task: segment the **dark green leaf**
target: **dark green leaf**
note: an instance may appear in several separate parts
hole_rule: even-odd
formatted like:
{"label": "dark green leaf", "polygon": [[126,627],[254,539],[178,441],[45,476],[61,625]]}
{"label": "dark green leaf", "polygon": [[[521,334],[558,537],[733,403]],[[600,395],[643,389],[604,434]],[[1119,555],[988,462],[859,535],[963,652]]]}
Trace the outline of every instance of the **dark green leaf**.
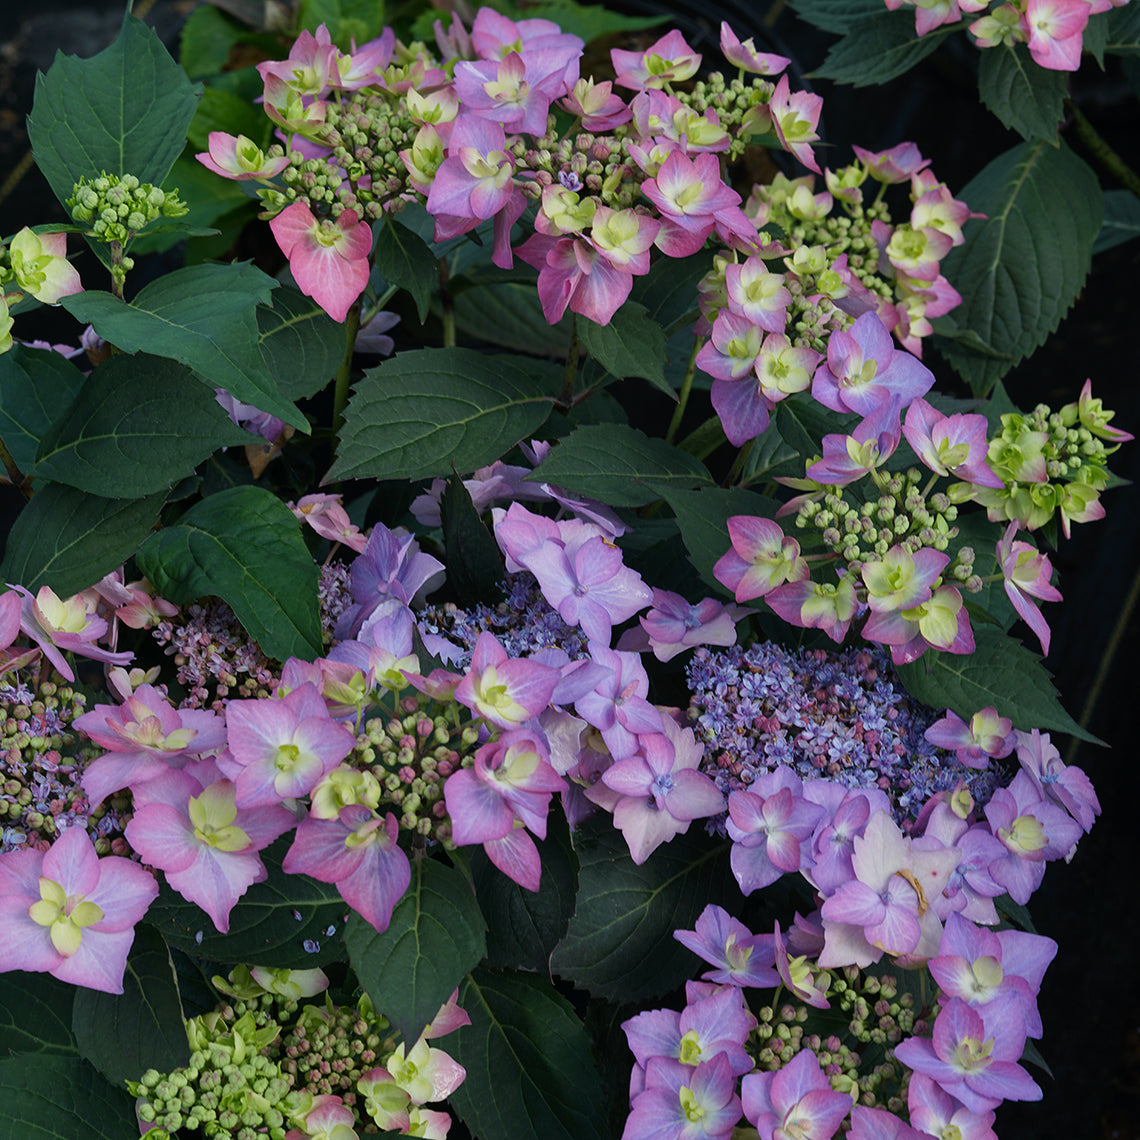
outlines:
{"label": "dark green leaf", "polygon": [[366,372],[355,388],[347,409],[337,459],[325,481],[351,478],[416,479],[467,473],[496,460],[519,441],[536,431],[548,416],[561,387],[562,368],[515,356],[488,356],[462,347],[409,351]]}
{"label": "dark green leaf", "polygon": [[141,498],[172,486],[219,447],[250,443],[253,437],[233,424],[207,388],[195,382],[189,370],[171,360],[141,354],[112,356],[91,373],[78,397],[45,434],[39,446],[35,477],[62,483],[108,498]]}
{"label": "dark green leaf", "polygon": [[983,581],[982,589],[976,593],[962,592],[966,604],[972,611],[975,607],[986,614],[1003,630],[1007,630],[1019,619],[1004,589],[1002,571],[997,559],[995,546],[1002,528],[988,521],[984,512],[960,513],[955,523],[959,532],[954,544],[954,551],[964,544],[975,550],[974,571]]}
{"label": "dark green leaf", "polygon": [[727,590],[717,582],[713,572],[714,565],[731,548],[726,519],[738,515],[773,517],[779,504],[756,493],[739,488],[705,488],[695,491],[667,489],[663,494],[675,514],[690,560],[704,581],[723,595]]}
{"label": "dark green leaf", "polygon": [[459,1003],[472,1020],[448,1039],[448,1049],[471,1076],[449,1099],[472,1134],[491,1140],[602,1140],[603,1108],[600,1081],[592,1059],[590,1041],[569,1003],[544,980],[530,975],[479,969],[472,973],[460,989]]}
{"label": "dark green leaf", "polygon": [[54,351],[34,349],[18,343],[0,357],[0,435],[21,472],[26,475],[31,472],[40,440],[63,409],[68,407],[84,382],[83,374],[76,366]]}
{"label": "dark green leaf", "polygon": [[485,922],[469,883],[459,871],[431,858],[419,858],[413,862],[411,886],[394,909],[388,929],[382,934],[355,913],[350,916],[345,935],[350,961],[362,987],[367,991],[374,1004],[398,1028],[407,1042],[414,1043],[465,975],[485,954]]}
{"label": "dark green leaf", "polygon": [[822,439],[826,434],[845,433],[851,430],[859,419],[855,415],[839,413],[824,407],[805,393],[795,395],[777,405],[772,417],[782,438],[805,459],[821,453]]}
{"label": "dark green leaf", "polygon": [[1102,223],[1093,246],[1093,254],[1100,253],[1140,236],[1140,198],[1128,190],[1109,190],[1104,192],[1103,201],[1104,211]]}
{"label": "dark green leaf", "polygon": [[1110,28],[1108,19],[1090,18],[1084,30],[1082,41],[1082,49],[1084,53],[1092,55],[1100,69],[1104,71],[1104,55],[1108,40]]}
{"label": "dark green leaf", "polygon": [[642,377],[675,400],[677,396],[665,377],[666,341],[664,331],[658,323],[650,318],[641,305],[630,302],[620,308],[605,327],[583,318],[576,324],[584,349],[616,378]]}
{"label": "dark green leaf", "polygon": [[273,292],[273,308],[259,308],[257,314],[261,352],[270,375],[275,377],[282,396],[291,401],[313,396],[331,382],[341,364],[345,353],[345,328],[331,319],[317,303],[293,288],[282,287]]}
{"label": "dark green leaf", "polygon": [[1063,99],[1067,93],[1067,77],[1065,73],[1044,68],[1034,62],[1025,44],[1006,44],[981,52],[979,63],[979,94],[982,101],[1006,127],[1016,131],[1026,139],[1055,139],[1062,114]]}
{"label": "dark green leaf", "polygon": [[219,131],[234,135],[244,135],[262,148],[269,146],[272,135],[272,124],[260,106],[252,103],[234,92],[207,85],[187,132],[187,142],[196,151],[208,151],[210,134]]}
{"label": "dark green leaf", "polygon": [[448,580],[461,607],[470,608],[481,602],[494,606],[502,597],[498,587],[504,577],[504,563],[497,544],[476,510],[470,494],[458,475],[448,479],[441,503],[441,514],[445,548],[448,552]]}
{"label": "dark green leaf", "polygon": [[964,351],[953,342],[940,343],[942,353],[978,394],[984,394],[1009,368],[1039,347],[1060,322],[1082,288],[1090,266],[1092,246],[1102,221],[1101,192],[1094,172],[1062,143],[1059,148],[1040,141],[1023,143],[991,162],[959,195],[972,209],[987,214],[987,220],[967,223],[965,243],[951,251],[943,263],[944,273],[965,300],[954,314],[959,326],[975,331],[985,344],[1012,355],[1012,360],[993,359]]}
{"label": "dark green leaf", "polygon": [[957,25],[942,25],[920,38],[916,36],[913,15],[909,10],[882,11],[857,23],[847,35],[832,46],[823,64],[814,74],[858,87],[883,84],[904,74],[933,52],[946,37],[957,30]]}
{"label": "dark green leaf", "polygon": [[554,948],[564,935],[574,909],[577,884],[577,860],[572,847],[567,821],[562,810],[555,809],[548,815],[547,838],[534,840],[541,856],[542,872],[539,891],[527,890],[506,876],[478,848],[472,852],[472,872],[479,904],[488,921],[487,960],[488,965],[523,969],[549,975],[549,960]]}
{"label": "dark green leaf", "polygon": [[624,1002],[657,997],[680,985],[692,972],[692,954],[673,938],[674,929],[692,928],[706,905],[726,901],[736,887],[728,866],[728,844],[708,838],[699,823],[656,850],[641,867],[632,862],[625,839],[608,817],[589,821],[575,832],[573,839],[580,866],[576,909],[563,941],[556,947],[550,963],[554,973],[597,995]]}
{"label": "dark green leaf", "polygon": [[1125,6],[1115,8],[1106,15],[1108,30],[1106,49],[1108,53],[1129,56],[1140,56],[1140,12],[1130,4]]}
{"label": "dark green leaf", "polygon": [[77,319],[91,323],[102,337],[129,353],[141,351],[174,359],[194,370],[198,380],[211,391],[222,386],[235,397],[308,432],[308,423],[291,402],[282,396],[259,351],[256,305],[268,304],[275,281],[248,263],[191,266],[171,272],[145,287],[129,306],[108,293],[92,291],[64,298],[62,303]]}
{"label": "dark green leaf", "polygon": [[439,273],[437,260],[425,241],[393,217],[387,217],[377,233],[374,251],[374,263],[377,270],[390,282],[408,291],[415,301],[421,323],[426,319]]}
{"label": "dark green leaf", "polygon": [[1081,728],[1061,706],[1049,675],[1040,658],[1016,639],[993,627],[985,626],[974,629],[976,648],[974,654],[958,655],[931,651],[914,663],[898,668],[900,678],[910,695],[937,709],[949,708],[967,721],[978,710],[992,706],[999,714],[1012,720],[1014,727],[1027,732],[1035,728],[1068,733],[1080,739],[1097,743],[1097,738]]}
{"label": "dark green leaf", "polygon": [[703,464],[678,448],[624,425],[583,425],[560,442],[527,480],[551,483],[598,499],[614,507],[646,505],[661,496],[660,487],[685,488],[713,482]]}
{"label": "dark green leaf", "polygon": [[565,314],[556,325],[550,326],[547,322],[533,281],[494,281],[487,283],[479,283],[456,292],[454,299],[455,317],[458,330],[467,337],[513,351],[555,358],[565,358],[569,350],[571,321],[571,314]]}
{"label": "dark green leaf", "polygon": [[78,988],[60,981],[45,973],[31,974],[12,970],[0,975],[0,1056],[27,1053],[76,1053],[77,1047],[71,1028],[71,1009]]}
{"label": "dark green leaf", "polygon": [[152,531],[165,497],[161,493],[142,499],[106,499],[58,484],[48,484],[36,492],[11,529],[0,572],[5,581],[18,583],[33,591],[46,584],[65,598],[93,584],[131,557]]}
{"label": "dark green leaf", "polygon": [[791,0],[790,7],[805,21],[826,31],[842,34],[849,32],[859,23],[865,19],[879,14],[882,10],[879,0]]}
{"label": "dark green leaf", "polygon": [[696,286],[713,267],[711,253],[702,251],[680,260],[662,258],[653,263],[648,274],[635,278],[629,300],[644,307],[649,317],[669,332],[681,324],[694,320],[698,313]]}
{"label": "dark green leaf", "polygon": [[267,655],[282,661],[293,655],[310,661],[323,650],[317,600],[317,570],[300,534],[298,522],[282,501],[269,491],[258,487],[238,487],[219,492],[199,502],[172,524],[153,536],[138,553],[138,563],[160,594],[181,605],[205,596],[219,596],[231,606],[244,627]]}
{"label": "dark green leaf", "polygon": [[64,203],[81,177],[93,178],[104,172],[117,175],[132,174],[142,182],[160,187],[182,148],[202,87],[191,84],[183,70],[174,62],[153,30],[127,13],[120,34],[108,48],[86,61],[58,52],[49,71],[37,75],[33,109],[27,120],[27,130],[37,164],[60,202]]}
{"label": "dark green leaf", "polygon": [[133,1099],[125,1090],[108,1084],[91,1065],[77,1056],[38,1054],[23,1054],[0,1062],[0,1140],[123,1140],[138,1133]]}
{"label": "dark green leaf", "polygon": [[298,27],[315,32],[321,23],[328,27],[333,42],[345,52],[351,51],[353,39],[358,44],[363,44],[379,36],[383,30],[385,18],[385,6],[382,0],[301,0],[298,15]]}
{"label": "dark green leaf", "polygon": [[114,995],[81,987],[77,989],[71,1025],[81,1054],[113,1085],[121,1085],[126,1079],[135,1080],[150,1067],[165,1073],[189,1063],[189,1052],[178,985],[169,950],[160,935],[148,924],[138,926],[125,970],[123,995]]}
{"label": "dark green leaf", "polygon": [[183,68],[192,80],[222,71],[232,47],[242,38],[243,32],[241,26],[214,6],[208,4],[197,8],[190,14],[182,28],[179,57]]}
{"label": "dark green leaf", "polygon": [[243,963],[293,969],[314,967],[345,960],[343,927],[349,908],[335,887],[301,875],[288,875],[281,869],[284,856],[293,839],[288,834],[260,854],[269,878],[250,887],[230,913],[230,931],[225,935],[216,930],[210,918],[197,905],[182,898],[163,881],[159,896],[148,911],[145,919],[159,930],[169,945],[194,958],[224,964]]}
{"label": "dark green leaf", "polygon": [[621,32],[632,32],[657,26],[669,19],[669,15],[638,16],[611,10],[599,4],[581,5],[570,0],[553,0],[527,7],[518,14],[527,18],[544,18],[553,21],[566,33],[579,36],[588,44],[599,38]]}
{"label": "dark green leaf", "polygon": [[802,473],[802,461],[800,452],[784,441],[777,424],[773,422],[755,441],[747,455],[741,473],[741,485],[746,486],[763,481],[768,482],[777,475],[792,476]]}

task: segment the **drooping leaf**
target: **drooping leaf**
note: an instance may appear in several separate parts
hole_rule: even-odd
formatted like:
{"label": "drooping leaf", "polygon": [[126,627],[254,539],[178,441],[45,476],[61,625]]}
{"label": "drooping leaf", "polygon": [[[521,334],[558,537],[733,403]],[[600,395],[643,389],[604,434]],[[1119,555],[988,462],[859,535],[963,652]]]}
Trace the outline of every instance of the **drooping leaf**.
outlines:
{"label": "drooping leaf", "polygon": [[21,472],[27,476],[33,467],[40,440],[62,410],[69,406],[84,382],[83,374],[76,366],[54,351],[36,349],[17,343],[0,357],[0,435]]}
{"label": "drooping leaf", "polygon": [[272,308],[258,308],[257,316],[261,352],[269,373],[276,381],[281,394],[286,400],[297,400],[311,396],[320,391],[333,379],[345,354],[345,332],[343,327],[332,320],[316,302],[292,288],[281,287],[274,291]]}
{"label": "drooping leaf", "polygon": [[150,27],[127,13],[118,37],[108,48],[86,61],[58,52],[49,71],[37,75],[33,109],[27,120],[27,131],[37,163],[60,202],[64,203],[81,177],[93,178],[104,172],[117,175],[132,174],[142,182],[161,186],[182,148],[202,87],[191,83]]}
{"label": "drooping leaf", "polygon": [[1112,9],[1105,17],[1108,27],[1106,49],[1107,53],[1127,56],[1140,56],[1140,13],[1130,5]]}
{"label": "drooping leaf", "polygon": [[979,94],[982,101],[1005,126],[1016,131],[1026,139],[1055,139],[1063,111],[1062,104],[1067,91],[1067,79],[1065,73],[1041,67],[1031,57],[1025,44],[1004,44],[981,53],[979,61]]}
{"label": "drooping leaf", "polygon": [[1063,144],[1057,148],[1042,140],[1023,143],[991,162],[959,195],[974,211],[985,212],[988,220],[968,222],[965,243],[949,252],[942,270],[964,299],[954,315],[960,327],[973,329],[985,343],[1013,355],[1010,361],[972,354],[956,342],[941,342],[940,351],[977,393],[983,394],[1011,367],[1039,347],[1060,322],[1082,288],[1090,266],[1092,246],[1101,224],[1101,194],[1095,173]]}
{"label": "drooping leaf", "polygon": [[298,521],[284,503],[268,490],[246,486],[224,490],[197,503],[174,523],[150,538],[137,555],[140,566],[160,594],[181,605],[204,596],[219,596],[232,607],[242,625],[267,655],[282,661],[293,655],[310,661],[323,650],[317,600],[317,570],[300,534]]}
{"label": "drooping leaf", "polygon": [[1100,253],[1140,236],[1140,198],[1128,190],[1109,190],[1104,192],[1103,201],[1104,210],[1102,223],[1093,246],[1093,254]]}
{"label": "drooping leaf", "polygon": [[945,38],[956,30],[956,25],[941,25],[920,38],[916,35],[913,14],[908,10],[881,11],[856,23],[844,37],[832,46],[823,64],[814,73],[825,78],[859,87],[883,84],[904,74],[933,52]]}
{"label": "drooping leaf", "polygon": [[707,837],[698,823],[656,850],[640,867],[632,862],[625,839],[608,818],[588,821],[573,834],[580,867],[576,909],[566,934],[553,953],[550,966],[555,973],[594,994],[625,1002],[657,997],[675,987],[692,974],[692,954],[673,938],[674,929],[692,928],[706,905],[730,898],[735,885],[728,868],[727,844]]}
{"label": "drooping leaf", "polygon": [[147,912],[146,921],[156,927],[168,944],[192,958],[227,964],[239,962],[293,969],[314,967],[345,959],[343,928],[349,908],[335,887],[312,879],[305,875],[286,875],[281,863],[293,837],[288,834],[260,853],[269,878],[250,887],[230,912],[230,931],[225,935],[216,930],[210,918],[197,905],[182,898],[163,881],[158,898]]}
{"label": "drooping leaf", "polygon": [[635,278],[629,301],[644,307],[649,318],[670,333],[678,327],[694,319],[698,311],[696,286],[713,267],[712,258],[709,252],[702,251],[680,260],[661,258],[652,264],[648,274]]}
{"label": "drooping leaf", "polygon": [[5,581],[18,583],[33,591],[46,584],[64,598],[92,585],[131,557],[151,533],[164,501],[164,492],[140,499],[107,499],[59,484],[49,484],[40,488],[22,511],[10,532],[0,571]]}
{"label": "drooping leaf", "polygon": [[861,21],[871,16],[877,15],[883,10],[878,0],[791,0],[790,5],[800,18],[813,25],[826,31],[842,34],[849,32]]}
{"label": "drooping leaf", "polygon": [[605,327],[583,318],[577,325],[579,335],[587,352],[614,376],[620,379],[634,377],[643,378],[675,400],[675,392],[665,377],[666,347],[665,333],[659,324],[650,318],[641,305],[630,302],[620,308]]}
{"label": "drooping leaf", "polygon": [[547,324],[533,280],[525,282],[492,280],[486,283],[480,282],[456,292],[454,304],[457,329],[464,335],[511,351],[564,359],[569,349],[570,340],[571,314],[565,314],[555,326]]}
{"label": "drooping leaf", "polygon": [[377,1009],[383,1012],[412,1044],[464,977],[482,958],[485,948],[485,922],[469,883],[459,871],[431,858],[420,858],[413,862],[411,885],[394,910],[387,930],[382,934],[355,913],[350,917],[345,935],[350,961],[362,987],[367,991]]}
{"label": "drooping leaf", "polygon": [[115,995],[84,988],[77,988],[71,1024],[81,1055],[115,1086],[127,1080],[135,1080],[150,1067],[166,1073],[189,1063],[189,1052],[178,985],[169,950],[160,935],[150,925],[137,926],[124,977],[124,994]]}
{"label": "drooping leaf", "polygon": [[138,1130],[134,1109],[134,1100],[124,1089],[112,1086],[88,1063],[77,1056],[28,1053],[0,1061],[0,1140],[118,1140],[135,1135]]}
{"label": "drooping leaf", "polygon": [[574,909],[577,884],[577,864],[565,815],[556,809],[549,814],[546,839],[535,840],[541,858],[542,870],[539,891],[529,891],[507,877],[477,848],[472,853],[472,873],[479,904],[488,922],[486,961],[489,965],[527,970],[549,976],[549,957],[564,934]]}
{"label": "drooping leaf", "polygon": [[243,135],[262,148],[269,146],[272,135],[272,124],[260,106],[223,87],[206,86],[187,132],[187,141],[195,152],[207,151],[209,146],[209,134],[220,131],[233,135]]}
{"label": "drooping leaf", "polygon": [[590,1041],[569,1003],[544,980],[535,976],[480,968],[473,972],[461,987],[459,1001],[472,1020],[448,1039],[448,1050],[469,1074],[483,1075],[483,1079],[467,1079],[449,1100],[472,1134],[490,1140],[602,1140],[603,1109],[600,1082],[591,1055]]}
{"label": "drooping leaf", "polygon": [[695,491],[669,488],[662,493],[675,514],[690,560],[704,581],[721,595],[727,592],[713,574],[714,565],[731,546],[727,525],[727,518],[739,515],[773,517],[778,505],[770,499],[742,488],[705,488]]}
{"label": "drooping leaf", "polygon": [[974,629],[976,648],[973,654],[963,656],[930,651],[917,661],[898,669],[900,679],[910,694],[935,708],[950,708],[966,721],[979,710],[990,706],[1013,721],[1014,727],[1027,732],[1035,728],[1065,732],[1087,741],[1098,742],[1096,737],[1083,730],[1061,706],[1050,677],[1040,658],[1015,638],[990,625]]}
{"label": "drooping leaf", "polygon": [[441,501],[441,514],[445,549],[450,553],[448,579],[460,606],[470,608],[479,603],[496,604],[502,597],[498,587],[504,577],[504,564],[497,543],[475,509],[470,493],[457,475],[448,480]]}
{"label": "drooping leaf", "polygon": [[600,500],[614,507],[635,507],[645,505],[660,497],[659,488],[665,486],[687,488],[713,481],[703,464],[690,455],[660,439],[649,437],[636,429],[618,424],[582,425],[560,442],[527,480],[551,483]]}
{"label": "drooping leaf", "polygon": [[438,281],[438,264],[434,254],[426,242],[394,217],[387,217],[382,225],[378,226],[374,250],[374,263],[377,270],[390,282],[411,293],[416,305],[421,324],[426,318],[435,286]]}
{"label": "drooping leaf", "polygon": [[19,971],[0,973],[0,1057],[26,1053],[56,1053],[73,1054],[77,1052],[75,1038],[71,1030],[71,1009],[78,989],[45,973],[30,974]]}
{"label": "drooping leaf", "polygon": [[351,478],[416,479],[467,473],[500,457],[512,446],[538,429],[548,416],[561,387],[562,370],[556,366],[514,356],[488,356],[465,348],[408,351],[365,372],[348,404],[337,458],[325,481]]}
{"label": "drooping leaf", "polygon": [[166,274],[142,289],[129,306],[109,293],[91,291],[64,298],[61,303],[79,320],[91,323],[102,337],[129,354],[140,351],[170,358],[188,366],[208,389],[224,388],[237,399],[281,419],[306,433],[309,423],[281,393],[259,350],[256,306],[269,303],[276,282],[249,263],[194,265]]}
{"label": "drooping leaf", "polygon": [[140,354],[112,356],[91,373],[78,396],[45,433],[38,449],[35,475],[109,498],[142,498],[170,487],[220,446],[244,446],[254,438],[234,425],[209,390],[194,381],[190,370],[172,360]]}

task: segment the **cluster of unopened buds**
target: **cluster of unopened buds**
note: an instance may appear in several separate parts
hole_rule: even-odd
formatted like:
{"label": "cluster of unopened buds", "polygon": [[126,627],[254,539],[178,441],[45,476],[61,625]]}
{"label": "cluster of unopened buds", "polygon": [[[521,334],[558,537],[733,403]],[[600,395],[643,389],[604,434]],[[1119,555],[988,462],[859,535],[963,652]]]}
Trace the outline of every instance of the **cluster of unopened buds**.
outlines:
{"label": "cluster of unopened buds", "polygon": [[922,36],[940,26],[977,16],[967,29],[980,49],[1026,43],[1034,63],[1049,70],[1075,71],[1079,68],[1085,32],[1091,18],[1101,16],[1127,4],[1130,0],[1012,0],[997,4],[990,0],[884,0],[889,10],[914,5],[917,35]]}

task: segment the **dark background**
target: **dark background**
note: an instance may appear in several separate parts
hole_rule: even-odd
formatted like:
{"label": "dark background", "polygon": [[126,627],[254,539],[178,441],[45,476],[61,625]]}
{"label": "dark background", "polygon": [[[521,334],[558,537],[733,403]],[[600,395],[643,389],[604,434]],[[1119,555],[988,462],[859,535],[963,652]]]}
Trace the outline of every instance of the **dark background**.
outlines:
{"label": "dark background", "polygon": [[[1057,738],[1064,760],[1084,767],[1097,788],[1105,812],[1070,864],[1052,865],[1031,904],[1038,930],[1058,940],[1062,949],[1046,977],[1040,1001],[1046,1031],[1039,1047],[1054,1072],[1041,1103],[1002,1106],[996,1123],[1001,1140],[1059,1137],[1069,1140],[1140,1140],[1140,988],[1136,984],[1140,937],[1140,766],[1136,737],[1140,699],[1140,492],[1132,484],[1105,494],[1106,520],[1076,527],[1054,558],[1065,602],[1047,609],[1054,637],[1048,662],[1068,710],[1109,746],[1105,748]],[[849,162],[851,142],[876,151],[907,139],[916,141],[955,194],[992,158],[1019,142],[976,102],[977,50],[962,36],[953,37],[913,72],[883,87],[853,91],[804,76],[821,63],[832,38],[765,4],[624,1],[610,5],[641,14],[670,14],[695,48],[715,57],[719,20],[728,19],[742,39],[756,35],[758,47],[793,56],[800,64],[792,85],[816,90],[826,98],[820,133],[832,146],[823,162]],[[1140,435],[1140,394],[1136,348],[1140,240],[1098,255],[1086,288],[1061,326],[1037,354],[1005,379],[1014,402],[1026,410],[1041,400],[1055,407],[1075,399],[1085,379],[1117,414],[1114,424]],[[31,105],[35,72],[49,66],[57,49],[87,57],[104,48],[116,34],[123,10],[118,0],[43,0],[14,14],[6,7],[0,51],[0,233],[10,236],[23,225],[65,219],[62,209],[28,159],[24,118]],[[1116,58],[1108,57],[1103,74],[1088,57],[1072,84],[1073,99],[1132,169],[1140,169],[1140,113]],[[176,54],[178,29],[199,0],[135,4]],[[60,310],[17,317],[15,334],[73,341],[78,331]],[[1140,446],[1127,444],[1111,462],[1114,472],[1134,484],[1140,481]],[[0,488],[4,531],[21,503],[12,488]],[[953,373],[931,357],[941,387],[953,391]],[[1069,123],[1065,141],[1091,162]],[[774,17],[770,31],[760,25],[766,14]],[[1105,189],[1119,188],[1100,171]]]}

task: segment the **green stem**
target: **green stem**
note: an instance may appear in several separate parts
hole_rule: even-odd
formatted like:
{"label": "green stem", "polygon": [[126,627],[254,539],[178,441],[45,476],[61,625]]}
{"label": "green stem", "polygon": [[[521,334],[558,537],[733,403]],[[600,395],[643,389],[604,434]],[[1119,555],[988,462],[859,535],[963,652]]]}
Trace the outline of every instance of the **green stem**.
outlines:
{"label": "green stem", "polygon": [[333,428],[334,436],[338,434],[343,424],[343,415],[348,399],[355,339],[360,326],[362,299],[358,299],[349,309],[345,323],[346,343],[345,353],[335,378]]}
{"label": "green stem", "polygon": [[1109,145],[1071,99],[1065,99],[1066,108],[1072,117],[1079,137],[1099,163],[1125,187],[1140,199],[1140,177]]}
{"label": "green stem", "polygon": [[740,474],[749,455],[755,443],[755,439],[747,441],[740,449],[722,485],[727,488],[734,483]]}
{"label": "green stem", "polygon": [[575,314],[571,311],[571,325],[570,342],[562,390],[556,405],[559,409],[568,410],[573,404],[573,396],[574,386],[577,375],[580,346]]}
{"label": "green stem", "polygon": [[441,316],[443,328],[443,347],[454,347],[456,343],[456,328],[455,321],[454,300],[448,288],[449,276],[447,264],[445,258],[440,258],[438,263],[441,300]]}
{"label": "green stem", "polygon": [[125,271],[123,267],[123,261],[124,251],[122,243],[115,241],[110,242],[111,262],[112,294],[120,300],[124,299]]}
{"label": "green stem", "polygon": [[691,391],[696,370],[695,359],[704,341],[704,337],[696,337],[694,343],[682,385],[678,403],[671,420],[665,438],[667,443],[672,443],[680,427]]}
{"label": "green stem", "polygon": [[14,459],[4,443],[0,439],[0,456],[10,481],[20,492],[26,500],[30,500],[33,492],[28,479],[19,469]]}

